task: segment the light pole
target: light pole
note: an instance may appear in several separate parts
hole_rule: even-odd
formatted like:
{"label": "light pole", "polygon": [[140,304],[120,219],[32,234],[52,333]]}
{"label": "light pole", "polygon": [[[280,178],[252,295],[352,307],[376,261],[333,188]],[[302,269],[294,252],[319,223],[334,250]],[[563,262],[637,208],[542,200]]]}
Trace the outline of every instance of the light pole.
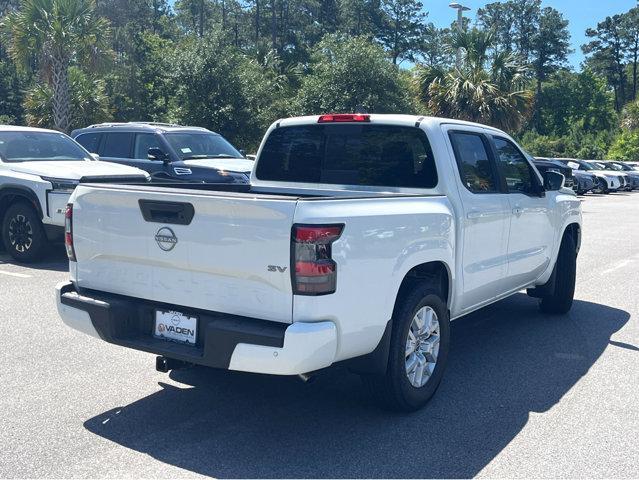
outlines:
{"label": "light pole", "polygon": [[[457,10],[457,27],[460,34],[463,30],[463,11],[470,11],[470,8],[461,4],[456,2],[449,3],[450,8]],[[456,55],[456,65],[458,69],[462,67],[462,53],[461,48],[458,48]]]}

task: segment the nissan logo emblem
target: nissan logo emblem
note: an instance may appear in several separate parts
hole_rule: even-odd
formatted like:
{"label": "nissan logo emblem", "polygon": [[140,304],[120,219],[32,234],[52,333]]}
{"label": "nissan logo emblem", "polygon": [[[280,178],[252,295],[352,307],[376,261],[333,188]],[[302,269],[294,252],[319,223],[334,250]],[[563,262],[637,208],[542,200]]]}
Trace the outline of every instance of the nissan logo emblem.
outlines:
{"label": "nissan logo emblem", "polygon": [[177,237],[171,228],[166,227],[162,227],[156,232],[155,239],[159,247],[164,251],[171,251],[175,246],[179,242]]}

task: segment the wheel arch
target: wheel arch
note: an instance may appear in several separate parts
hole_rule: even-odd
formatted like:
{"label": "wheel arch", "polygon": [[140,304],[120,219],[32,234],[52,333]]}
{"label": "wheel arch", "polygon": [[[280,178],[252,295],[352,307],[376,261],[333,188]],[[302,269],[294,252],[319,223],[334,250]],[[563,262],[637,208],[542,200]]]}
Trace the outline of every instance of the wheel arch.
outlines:
{"label": "wheel arch", "polygon": [[431,281],[442,294],[442,298],[450,309],[450,300],[452,297],[452,277],[450,267],[443,261],[428,261],[414,266],[405,274],[395,297],[393,312],[397,309],[398,303],[403,296],[417,283],[423,281]]}
{"label": "wheel arch", "polygon": [[376,347],[371,353],[345,361],[349,369],[356,373],[363,374],[384,374],[387,369],[391,337],[393,326],[393,319],[402,299],[419,281],[431,281],[438,288],[449,311],[453,290],[453,278],[450,267],[445,261],[435,260],[418,264],[409,269],[404,276],[394,299],[393,316],[388,322],[381,339]]}
{"label": "wheel arch", "polygon": [[561,242],[568,233],[572,236],[574,243],[575,241],[575,247],[578,254],[581,244],[581,225],[575,221],[571,223],[567,224],[562,233]]}
{"label": "wheel arch", "polygon": [[33,206],[41,219],[43,219],[43,212],[38,197],[34,191],[29,188],[22,185],[9,184],[0,186],[0,219],[4,218],[4,213],[10,206],[19,201],[24,201]]}

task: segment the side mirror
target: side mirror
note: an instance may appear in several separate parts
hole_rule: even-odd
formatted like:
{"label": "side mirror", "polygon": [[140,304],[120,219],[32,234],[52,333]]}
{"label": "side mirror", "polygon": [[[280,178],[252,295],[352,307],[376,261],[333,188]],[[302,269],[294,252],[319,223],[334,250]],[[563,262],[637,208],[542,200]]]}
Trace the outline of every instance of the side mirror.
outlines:
{"label": "side mirror", "polygon": [[100,160],[100,158],[98,154],[96,153],[90,153],[90,154],[93,159],[93,160],[98,161]]}
{"label": "side mirror", "polygon": [[246,151],[244,149],[240,149],[239,152],[242,156],[242,157],[246,158]]}
{"label": "side mirror", "polygon": [[153,147],[148,149],[147,156],[149,160],[162,161],[167,162],[169,157],[162,149],[156,147]]}
{"label": "side mirror", "polygon": [[565,178],[563,174],[553,171],[546,171],[544,175],[544,187],[546,191],[556,191],[560,190],[564,183]]}

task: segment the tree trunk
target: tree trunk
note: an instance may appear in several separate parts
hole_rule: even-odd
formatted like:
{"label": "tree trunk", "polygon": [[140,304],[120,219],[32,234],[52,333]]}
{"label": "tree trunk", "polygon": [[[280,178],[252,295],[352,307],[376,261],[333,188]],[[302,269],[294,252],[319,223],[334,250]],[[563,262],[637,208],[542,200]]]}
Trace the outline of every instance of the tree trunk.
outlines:
{"label": "tree trunk", "polygon": [[271,33],[272,49],[277,51],[277,21],[276,2],[275,0],[271,0]]}
{"label": "tree trunk", "polygon": [[222,30],[225,30],[226,24],[226,16],[227,18],[226,5],[225,0],[223,0],[221,1],[222,13]]}
{"label": "tree trunk", "polygon": [[68,72],[68,60],[62,55],[58,54],[53,56],[52,63],[52,78],[53,100],[53,106],[54,128],[62,132],[68,133],[70,125],[70,102]]}
{"label": "tree trunk", "polygon": [[637,100],[636,99],[637,93],[637,78],[639,47],[639,38],[635,39],[635,43],[633,51],[633,101]]}
{"label": "tree trunk", "polygon": [[259,41],[260,29],[260,5],[259,0],[255,0],[256,11],[255,12],[255,43],[257,47],[257,45]]}
{"label": "tree trunk", "polygon": [[204,29],[204,0],[200,0],[199,17],[199,37],[201,38],[203,37]]}

